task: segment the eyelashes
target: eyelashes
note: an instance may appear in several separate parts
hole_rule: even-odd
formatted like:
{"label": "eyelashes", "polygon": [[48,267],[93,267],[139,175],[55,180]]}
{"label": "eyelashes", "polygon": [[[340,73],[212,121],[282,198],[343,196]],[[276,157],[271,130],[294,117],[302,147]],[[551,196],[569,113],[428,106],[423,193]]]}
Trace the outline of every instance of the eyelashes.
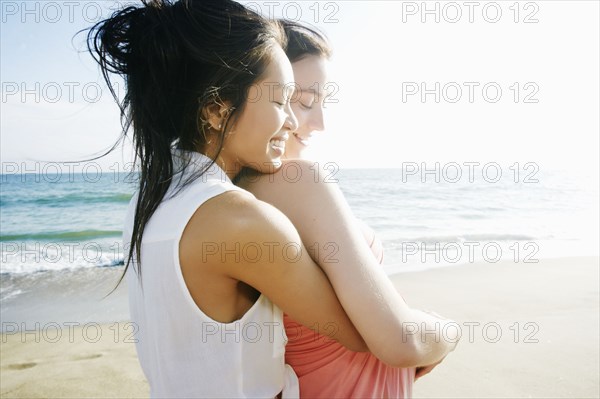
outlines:
{"label": "eyelashes", "polygon": [[313,109],[314,105],[319,103],[319,98],[316,94],[304,93],[300,96],[300,98],[296,100],[301,108],[307,110]]}
{"label": "eyelashes", "polygon": [[287,101],[283,103],[276,101],[271,101],[276,104],[281,108],[282,108],[289,104],[289,101]]}
{"label": "eyelashes", "polygon": [[[315,103],[314,99],[307,104],[303,102],[298,100],[298,104],[304,109],[308,110],[313,109]],[[281,107],[283,107],[291,103],[291,98],[283,102],[275,101],[271,101]]]}

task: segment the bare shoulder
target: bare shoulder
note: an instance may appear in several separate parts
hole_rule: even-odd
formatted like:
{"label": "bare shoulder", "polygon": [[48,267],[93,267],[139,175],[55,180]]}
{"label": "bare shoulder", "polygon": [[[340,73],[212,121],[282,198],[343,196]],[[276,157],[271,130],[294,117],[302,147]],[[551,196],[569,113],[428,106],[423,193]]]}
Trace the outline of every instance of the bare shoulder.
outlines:
{"label": "bare shoulder", "polygon": [[257,199],[248,193],[243,191],[232,190],[214,197],[207,201],[197,209],[185,228],[180,244],[180,251],[193,257],[202,253],[201,248],[209,243],[235,246],[250,242],[276,240],[294,239],[297,234],[288,218],[273,206]]}
{"label": "bare shoulder", "polygon": [[330,164],[320,164],[316,162],[305,160],[293,159],[295,160],[284,160],[281,167],[274,173],[270,174],[249,173],[241,178],[236,184],[255,195],[259,199],[275,205],[279,208],[280,203],[308,198],[317,199],[331,197],[338,189],[336,177],[337,168],[332,168]]}
{"label": "bare shoulder", "polygon": [[192,230],[196,227],[207,233],[213,235],[223,229],[234,227],[235,223],[242,222],[247,218],[252,216],[255,199],[248,193],[236,190],[232,190],[213,197],[201,205],[196,211],[188,223],[186,230]]}

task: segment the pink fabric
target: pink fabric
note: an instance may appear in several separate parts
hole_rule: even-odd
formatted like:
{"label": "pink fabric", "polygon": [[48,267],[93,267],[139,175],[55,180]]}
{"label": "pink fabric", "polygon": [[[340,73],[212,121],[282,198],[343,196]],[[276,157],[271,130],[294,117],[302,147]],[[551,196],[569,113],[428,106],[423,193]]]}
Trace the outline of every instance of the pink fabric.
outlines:
{"label": "pink fabric", "polygon": [[386,365],[370,353],[366,352],[352,352],[337,342],[315,332],[294,321],[284,314],[284,323],[288,339],[285,357],[287,364],[291,365],[299,378],[300,398],[412,398],[412,387],[414,380],[415,368],[396,368]]}

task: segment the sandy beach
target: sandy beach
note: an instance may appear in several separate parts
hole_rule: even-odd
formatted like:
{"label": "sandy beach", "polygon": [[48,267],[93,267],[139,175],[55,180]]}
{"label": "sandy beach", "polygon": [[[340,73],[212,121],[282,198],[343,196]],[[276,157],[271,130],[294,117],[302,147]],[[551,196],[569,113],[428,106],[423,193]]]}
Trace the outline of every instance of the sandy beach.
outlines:
{"label": "sandy beach", "polygon": [[[539,261],[535,263],[479,263],[394,275],[392,279],[408,303],[414,307],[433,310],[458,322],[462,332],[462,339],[456,350],[434,371],[417,382],[414,389],[415,398],[495,398],[499,397],[522,398],[560,397],[599,398],[599,259],[595,257],[573,257]],[[21,397],[148,397],[148,387],[138,362],[130,336],[133,327],[125,321],[83,320],[79,323],[65,321],[45,322],[29,333],[11,331],[15,326],[3,311],[0,365],[0,394],[2,398]],[[123,289],[110,302],[116,315],[126,306],[126,297]]]}
{"label": "sandy beach", "polygon": [[[394,282],[411,306],[433,310],[457,321],[462,328],[463,336],[457,348],[430,374],[417,381],[414,393],[417,398],[599,398],[599,258],[573,257],[540,261],[536,264],[520,263],[475,264],[394,276]],[[469,324],[473,331],[469,335]]]}

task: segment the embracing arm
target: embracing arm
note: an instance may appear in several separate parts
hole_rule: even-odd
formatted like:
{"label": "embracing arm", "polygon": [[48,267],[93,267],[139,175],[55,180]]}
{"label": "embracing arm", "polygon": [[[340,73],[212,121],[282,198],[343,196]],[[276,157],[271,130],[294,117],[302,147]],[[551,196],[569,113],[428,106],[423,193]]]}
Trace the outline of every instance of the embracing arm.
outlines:
{"label": "embracing arm", "polygon": [[455,341],[453,336],[452,342],[430,332],[436,330],[442,332],[446,323],[452,322],[408,307],[374,257],[357,224],[356,220],[337,185],[325,182],[323,177],[312,165],[305,161],[294,160],[295,175],[302,177],[292,181],[286,177],[286,163],[276,174],[254,177],[251,182],[241,185],[255,194],[257,198],[272,204],[283,212],[292,222],[300,234],[302,241],[312,250],[312,255],[327,275],[348,315],[364,339],[372,353],[384,362],[397,367],[410,367],[436,363],[454,349]]}
{"label": "embracing arm", "polygon": [[[257,200],[246,193],[232,191],[219,195],[217,200],[209,200],[198,209],[188,224],[180,245],[182,264],[191,265],[195,268],[202,267],[204,272],[246,283],[265,295],[284,312],[299,322],[321,334],[338,341],[350,350],[359,351],[368,350],[364,341],[344,311],[326,275],[314,262],[304,247],[296,230],[288,218],[271,205]],[[205,250],[209,242],[215,250],[210,252]]]}
{"label": "embracing arm", "polygon": [[382,264],[383,260],[383,246],[381,240],[377,237],[375,233],[366,223],[359,219],[356,219],[359,228],[364,238],[369,245],[372,253],[379,264]]}

